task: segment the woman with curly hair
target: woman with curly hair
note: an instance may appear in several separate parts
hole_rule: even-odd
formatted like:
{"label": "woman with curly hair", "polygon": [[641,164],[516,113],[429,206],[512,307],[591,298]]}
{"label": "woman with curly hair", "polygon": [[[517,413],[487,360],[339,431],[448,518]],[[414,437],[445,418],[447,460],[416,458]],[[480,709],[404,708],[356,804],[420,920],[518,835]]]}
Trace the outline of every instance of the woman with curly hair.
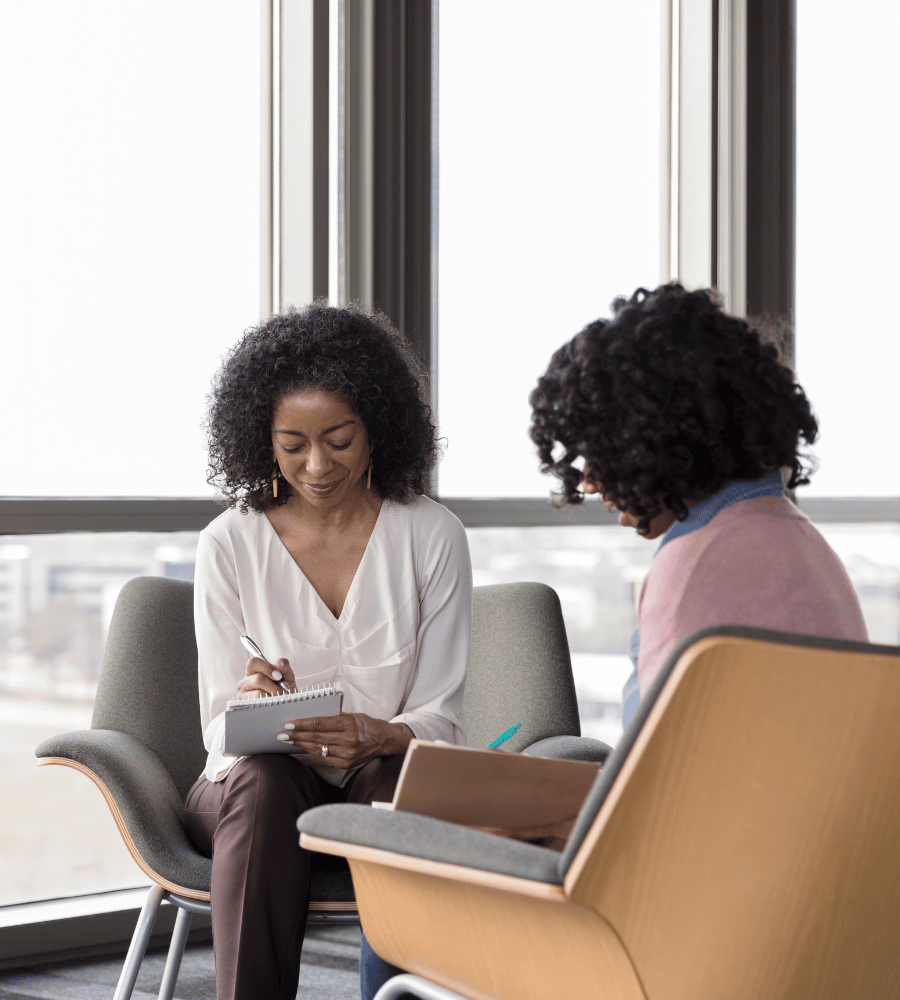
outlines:
{"label": "woman with curly hair", "polygon": [[784,495],[784,472],[788,489],[807,483],[811,468],[801,451],[801,442],[812,445],[818,430],[808,399],[775,349],[743,320],[725,313],[712,291],[688,291],[674,282],[612,303],[613,318],[592,323],[556,352],[530,397],[533,413],[531,431],[544,471],[560,478],[562,503],[580,503],[586,494],[600,494],[608,507],[619,509],[619,524],[635,528],[645,539],[663,538],[640,592],[637,629],[630,645],[635,672],[625,686],[625,723],[672,650],[685,636],[704,627],[731,624],[868,641],[858,598],[840,560],[813,525]]}
{"label": "woman with curly hair", "polygon": [[[212,859],[212,915],[218,998],[295,998],[309,898],[309,855],[298,847],[296,818],[315,804],[391,799],[407,745],[413,737],[464,743],[459,719],[468,657],[471,615],[471,571],[465,531],[451,512],[424,496],[436,450],[435,430],[417,366],[399,336],[383,317],[318,304],[277,316],[247,332],[225,360],[213,384],[208,418],[209,478],[230,506],[200,534],[196,565],[195,606],[201,713],[208,764],[186,799],[186,826],[194,845]],[[276,737],[290,752],[228,758],[221,751],[226,703],[233,698],[254,698],[338,680],[344,689],[341,715],[289,722]],[[239,637],[250,635],[267,657],[246,657]]]}

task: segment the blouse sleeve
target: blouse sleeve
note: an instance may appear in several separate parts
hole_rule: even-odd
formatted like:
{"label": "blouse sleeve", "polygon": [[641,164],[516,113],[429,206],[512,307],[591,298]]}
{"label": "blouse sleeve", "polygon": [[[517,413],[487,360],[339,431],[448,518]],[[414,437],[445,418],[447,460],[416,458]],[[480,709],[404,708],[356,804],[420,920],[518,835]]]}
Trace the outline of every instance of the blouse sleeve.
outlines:
{"label": "blouse sleeve", "polygon": [[465,738],[460,720],[470,644],[472,611],[472,571],[466,534],[462,524],[447,511],[432,531],[418,559],[420,616],[417,637],[417,662],[414,682],[399,714],[389,721],[406,723],[418,738],[465,745]]}
{"label": "blouse sleeve", "polygon": [[245,631],[234,566],[220,543],[206,531],[199,536],[196,565],[194,596],[195,629],[198,649],[198,673],[201,719],[205,746],[208,751],[219,745],[227,701],[235,696],[238,682],[245,672],[247,656],[237,638]]}

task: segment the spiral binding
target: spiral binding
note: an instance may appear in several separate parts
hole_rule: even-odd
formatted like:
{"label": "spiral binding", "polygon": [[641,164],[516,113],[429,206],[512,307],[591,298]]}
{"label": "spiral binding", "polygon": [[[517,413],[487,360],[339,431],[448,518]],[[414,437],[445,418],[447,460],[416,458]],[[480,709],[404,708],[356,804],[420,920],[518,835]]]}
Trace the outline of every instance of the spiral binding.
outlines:
{"label": "spiral binding", "polygon": [[274,695],[252,699],[234,699],[229,701],[227,705],[227,711],[303,701],[343,692],[342,684],[339,682],[321,683],[309,688],[304,688],[288,694]]}

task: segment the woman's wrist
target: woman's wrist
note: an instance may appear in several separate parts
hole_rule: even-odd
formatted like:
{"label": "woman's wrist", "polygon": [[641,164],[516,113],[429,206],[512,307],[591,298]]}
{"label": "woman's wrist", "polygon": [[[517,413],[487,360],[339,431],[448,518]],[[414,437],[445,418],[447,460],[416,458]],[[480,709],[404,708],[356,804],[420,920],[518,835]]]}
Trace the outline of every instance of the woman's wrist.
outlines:
{"label": "woman's wrist", "polygon": [[406,723],[388,723],[390,734],[385,743],[384,756],[389,756],[399,754],[404,754],[411,740],[415,738],[415,735],[411,728]]}

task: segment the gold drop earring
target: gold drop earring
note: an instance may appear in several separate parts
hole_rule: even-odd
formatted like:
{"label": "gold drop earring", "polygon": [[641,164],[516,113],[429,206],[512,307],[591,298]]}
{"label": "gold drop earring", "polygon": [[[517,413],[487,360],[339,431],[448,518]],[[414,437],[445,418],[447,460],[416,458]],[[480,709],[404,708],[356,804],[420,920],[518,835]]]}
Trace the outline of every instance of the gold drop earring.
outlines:
{"label": "gold drop earring", "polygon": [[372,471],[372,462],[370,458],[370,462],[368,467],[367,482],[366,488],[367,490],[371,489]]}
{"label": "gold drop earring", "polygon": [[279,472],[277,462],[273,465],[272,478],[272,489],[273,497],[277,499],[278,493],[278,478]]}

